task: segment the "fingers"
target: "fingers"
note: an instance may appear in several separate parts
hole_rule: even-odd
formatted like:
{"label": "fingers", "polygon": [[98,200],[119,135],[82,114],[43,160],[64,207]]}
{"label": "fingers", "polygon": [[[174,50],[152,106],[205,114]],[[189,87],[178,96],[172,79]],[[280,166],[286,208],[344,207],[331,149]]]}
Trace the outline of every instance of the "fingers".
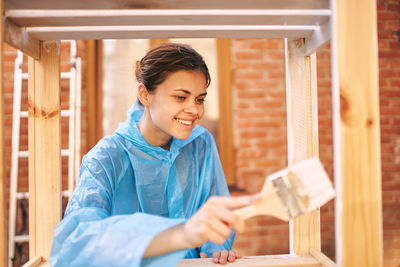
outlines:
{"label": "fingers", "polygon": [[207,254],[203,252],[200,252],[199,254],[200,258],[208,258]]}
{"label": "fingers", "polygon": [[228,261],[230,262],[234,262],[236,258],[236,254],[235,251],[229,251],[228,257]]}
{"label": "fingers", "polygon": [[238,209],[249,205],[253,203],[259,199],[260,198],[260,194],[253,194],[255,195],[236,197],[214,197],[210,198],[210,201],[222,206],[226,208]]}
{"label": "fingers", "polygon": [[236,251],[232,251],[222,250],[221,252],[217,250],[213,252],[213,262],[217,264],[225,264],[228,262],[233,262],[237,259],[239,259],[243,256],[238,252]]}
{"label": "fingers", "polygon": [[235,251],[236,259],[238,259],[242,258],[242,256],[239,252]]}
{"label": "fingers", "polygon": [[219,259],[221,254],[217,249],[215,252],[214,250],[213,257],[213,262],[215,263],[219,263]]}

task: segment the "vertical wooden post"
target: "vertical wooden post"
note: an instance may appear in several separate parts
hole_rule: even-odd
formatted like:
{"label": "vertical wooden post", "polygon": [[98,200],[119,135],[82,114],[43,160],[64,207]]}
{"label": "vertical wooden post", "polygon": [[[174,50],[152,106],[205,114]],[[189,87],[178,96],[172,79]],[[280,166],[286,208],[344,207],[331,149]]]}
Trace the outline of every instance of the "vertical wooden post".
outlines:
{"label": "vertical wooden post", "polygon": [[335,0],[333,4],[333,32],[332,47],[333,99],[335,130],[334,135],[335,157],[335,179],[337,195],[336,202],[336,243],[337,261],[340,266],[347,267],[354,266],[379,267],[383,265],[382,222],[380,134],[379,99],[376,1],[372,0]]}
{"label": "vertical wooden post", "polygon": [[87,147],[83,153],[84,155],[89,150],[103,137],[102,114],[102,96],[103,98],[102,89],[102,40],[89,40],[85,42],[86,46],[86,77],[87,99],[87,115],[88,119],[87,136]]}
{"label": "vertical wooden post", "polygon": [[[0,266],[7,266],[7,245],[6,222],[5,205],[6,201],[5,194],[5,180],[4,157],[4,138],[3,134],[4,130],[3,110],[4,112],[3,101],[3,85],[2,81],[3,73],[3,27],[3,19],[0,20]],[[4,1],[0,0],[0,14],[3,14],[3,2]]]}
{"label": "vertical wooden post", "polygon": [[[318,118],[316,72],[316,56],[314,52],[311,56],[306,56],[301,52],[301,48],[305,45],[303,39],[291,41],[285,39],[286,63],[286,79],[287,101],[287,124],[288,146],[288,162],[289,166],[294,163],[312,157],[318,156]],[[290,251],[299,254],[308,253],[310,248],[314,248],[320,251],[320,222],[319,209],[301,216],[291,221],[290,228]]]}
{"label": "vertical wooden post", "polygon": [[167,39],[149,39],[150,49],[162,43],[168,42],[171,40]]}
{"label": "vertical wooden post", "polygon": [[40,60],[35,60],[29,57],[29,72],[28,91],[29,113],[28,127],[29,139],[29,212],[30,258],[37,256],[43,256],[44,260],[48,260],[52,241],[54,228],[61,219],[61,143],[60,120],[60,43],[51,41],[53,42],[41,42],[40,55]]}
{"label": "vertical wooden post", "polygon": [[233,186],[236,184],[235,175],[235,153],[234,148],[233,125],[232,100],[232,88],[231,65],[231,48],[230,39],[217,39],[218,73],[219,110],[218,136],[219,152],[226,179],[229,186]]}

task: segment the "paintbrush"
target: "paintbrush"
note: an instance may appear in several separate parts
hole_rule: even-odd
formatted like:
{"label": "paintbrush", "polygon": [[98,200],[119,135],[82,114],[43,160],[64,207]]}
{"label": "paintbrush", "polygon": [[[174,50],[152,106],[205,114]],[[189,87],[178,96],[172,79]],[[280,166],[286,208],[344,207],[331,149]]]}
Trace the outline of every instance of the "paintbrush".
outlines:
{"label": "paintbrush", "polygon": [[287,221],[302,214],[307,213],[323,205],[336,195],[331,182],[326,172],[318,158],[312,158],[294,164],[288,168],[286,168],[267,176],[262,190],[260,199],[252,205],[239,209],[234,212],[244,220],[259,215],[268,215],[276,217],[282,220]]}

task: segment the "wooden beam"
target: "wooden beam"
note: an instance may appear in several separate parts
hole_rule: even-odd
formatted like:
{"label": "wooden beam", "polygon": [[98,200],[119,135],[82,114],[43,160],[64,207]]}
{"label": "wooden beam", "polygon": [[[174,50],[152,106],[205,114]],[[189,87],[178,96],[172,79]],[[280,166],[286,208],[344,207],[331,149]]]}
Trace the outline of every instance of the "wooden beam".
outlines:
{"label": "wooden beam", "polygon": [[154,0],[131,0],[117,1],[101,0],[91,1],[71,0],[67,1],[63,0],[45,0],[37,1],[14,0],[5,2],[5,10],[14,9],[224,9],[228,7],[231,9],[287,9],[324,9],[329,8],[329,0],[303,0],[299,1],[287,0],[250,1],[241,1],[221,0],[217,1],[213,0],[193,0],[189,1],[175,0],[164,1]]}
{"label": "wooden beam", "polygon": [[[287,116],[288,159],[289,166],[299,161],[312,157],[318,156],[318,121],[316,67],[316,57],[315,53],[310,56],[304,56],[302,50],[305,44],[303,39],[295,40],[291,40],[285,39],[286,63]],[[308,253],[310,248],[314,248],[320,251],[320,226],[319,209],[301,216],[291,221],[290,228],[290,251],[299,254]]]}
{"label": "wooden beam", "polygon": [[225,9],[131,9],[122,10],[120,9],[102,10],[96,9],[82,10],[7,10],[5,16],[18,25],[25,27],[64,26],[106,26],[129,25],[320,25],[328,23],[331,13],[330,9],[243,9],[235,10]]}
{"label": "wooden beam", "polygon": [[337,195],[335,208],[336,244],[337,261],[339,266],[348,267],[352,266],[379,267],[383,266],[382,215],[381,174],[379,99],[377,29],[376,0],[360,0],[356,1],[336,0],[333,7],[334,15],[333,19],[332,64],[334,138],[335,160],[335,179]]}
{"label": "wooden beam", "polygon": [[66,39],[77,40],[125,39],[140,38],[235,38],[295,38],[310,37],[314,31],[319,29],[319,25],[127,25],[123,26],[70,26],[48,27],[27,27],[26,32],[34,38],[41,40],[62,40]]}
{"label": "wooden beam", "polygon": [[25,54],[35,59],[40,59],[40,49],[39,40],[31,37],[24,29],[16,25],[15,23],[6,18],[4,28],[4,41],[10,45],[20,50]]}
{"label": "wooden beam", "polygon": [[337,267],[336,263],[334,262],[328,257],[320,251],[316,249],[312,248],[310,250],[310,255],[314,257],[317,260],[325,267]]}
{"label": "wooden beam", "polygon": [[[246,256],[231,263],[228,263],[227,266],[232,267],[292,267],[322,267],[322,264],[313,257],[309,255],[270,255],[268,256]],[[204,258],[202,259],[184,259],[178,263],[177,267],[201,267],[205,266],[214,267],[216,266],[210,258]]]}
{"label": "wooden beam", "polygon": [[[8,261],[7,258],[7,246],[8,242],[6,229],[6,225],[7,219],[5,205],[6,201],[5,188],[6,183],[5,180],[5,173],[4,150],[4,127],[5,129],[4,120],[3,83],[3,33],[3,19],[0,22],[0,84],[0,265],[7,266]],[[3,0],[0,0],[0,14],[3,14]]]}
{"label": "wooden beam", "polygon": [[40,256],[36,256],[30,260],[23,265],[23,267],[50,267],[49,261],[48,263],[43,257]]}
{"label": "wooden beam", "polygon": [[235,171],[236,169],[233,130],[232,84],[231,55],[231,44],[230,39],[217,39],[217,53],[218,75],[219,111],[218,134],[219,153],[222,165],[228,185],[229,186],[236,186]]}
{"label": "wooden beam", "polygon": [[103,120],[102,109],[102,41],[96,40],[90,40],[85,42],[86,46],[86,77],[87,99],[88,126],[87,145],[86,149],[82,152],[85,154],[103,137],[102,118]]}
{"label": "wooden beam", "polygon": [[59,42],[41,42],[41,60],[35,60],[29,57],[29,64],[28,69],[29,73],[28,88],[29,117],[28,122],[29,144],[29,228],[30,241],[29,246],[30,257],[43,256],[45,260],[48,260],[50,252],[54,229],[61,218],[61,143],[60,120],[60,46]]}

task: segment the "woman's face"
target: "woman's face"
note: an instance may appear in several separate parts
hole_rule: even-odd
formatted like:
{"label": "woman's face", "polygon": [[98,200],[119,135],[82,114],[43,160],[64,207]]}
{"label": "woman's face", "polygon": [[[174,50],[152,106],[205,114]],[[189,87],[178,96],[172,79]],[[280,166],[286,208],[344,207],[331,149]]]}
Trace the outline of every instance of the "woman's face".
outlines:
{"label": "woman's face", "polygon": [[158,85],[155,90],[149,93],[149,104],[148,109],[156,135],[164,139],[168,139],[173,136],[178,139],[187,139],[190,135],[194,127],[202,117],[204,113],[204,101],[207,94],[207,86],[204,74],[198,70],[179,70],[168,75],[164,82]]}

